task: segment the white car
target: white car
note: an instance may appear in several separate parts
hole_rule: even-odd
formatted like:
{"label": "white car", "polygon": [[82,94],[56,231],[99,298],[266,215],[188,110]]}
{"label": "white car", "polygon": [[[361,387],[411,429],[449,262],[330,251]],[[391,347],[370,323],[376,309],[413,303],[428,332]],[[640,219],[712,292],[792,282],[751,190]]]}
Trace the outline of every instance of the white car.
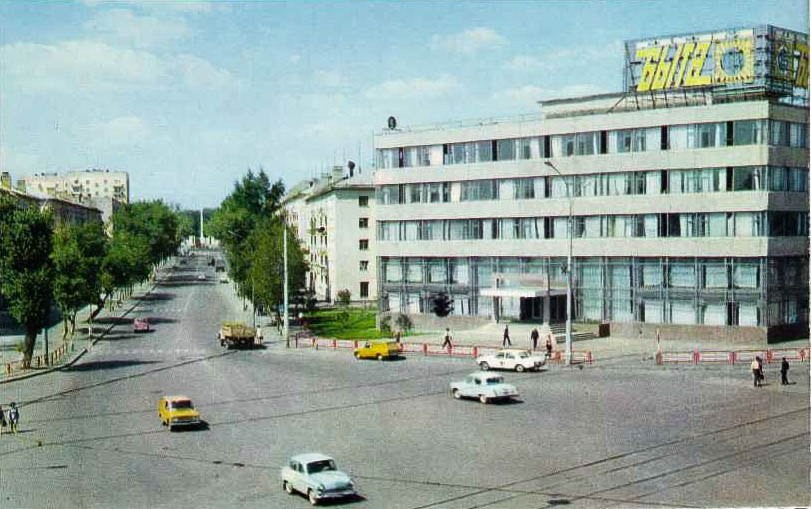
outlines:
{"label": "white car", "polygon": [[338,470],[334,461],[331,457],[318,453],[306,453],[291,457],[287,466],[283,467],[281,473],[283,488],[288,494],[292,494],[296,491],[306,495],[313,506],[322,500],[356,496],[355,486],[349,475]]}
{"label": "white car", "polygon": [[463,397],[474,398],[478,398],[481,403],[485,404],[489,401],[496,400],[503,400],[518,397],[518,392],[515,386],[505,383],[504,379],[501,375],[490,373],[483,373],[479,372],[468,375],[463,381],[453,382],[450,385],[451,393],[454,398],[459,399]]}
{"label": "white car", "polygon": [[540,370],[545,366],[546,362],[545,356],[532,355],[529,350],[517,349],[502,349],[494,354],[481,356],[477,357],[476,361],[480,368],[485,371],[492,369],[503,369],[514,370],[518,372],[522,372],[526,370]]}

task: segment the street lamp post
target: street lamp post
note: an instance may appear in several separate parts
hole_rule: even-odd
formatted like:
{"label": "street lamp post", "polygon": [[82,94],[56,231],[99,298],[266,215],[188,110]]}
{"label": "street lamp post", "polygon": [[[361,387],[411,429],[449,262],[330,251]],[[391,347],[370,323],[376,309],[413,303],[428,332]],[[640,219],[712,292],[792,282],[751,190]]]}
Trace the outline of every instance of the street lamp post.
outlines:
{"label": "street lamp post", "polygon": [[567,275],[566,322],[566,328],[564,362],[567,366],[571,364],[572,356],[572,252],[573,226],[573,198],[568,178],[562,174],[558,168],[549,161],[544,161],[544,164],[549,167],[556,173],[563,178],[566,185],[567,195],[569,201],[568,224],[568,242],[567,265],[566,271]]}
{"label": "street lamp post", "polygon": [[283,228],[283,252],[284,274],[284,286],[283,284],[284,294],[283,335],[284,335],[286,347],[290,347],[288,330],[289,325],[288,308],[288,268],[287,245],[287,225],[285,220],[282,224]]}

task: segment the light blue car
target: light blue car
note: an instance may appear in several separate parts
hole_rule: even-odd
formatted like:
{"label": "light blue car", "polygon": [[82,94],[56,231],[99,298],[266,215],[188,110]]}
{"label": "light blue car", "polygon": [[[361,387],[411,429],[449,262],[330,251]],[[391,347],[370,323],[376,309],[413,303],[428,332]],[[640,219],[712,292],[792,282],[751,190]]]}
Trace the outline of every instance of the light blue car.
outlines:
{"label": "light blue car", "polygon": [[287,466],[283,467],[281,473],[283,488],[289,495],[298,492],[307,496],[311,504],[316,505],[320,500],[348,497],[357,495],[354,484],[349,475],[338,470],[334,461],[331,457],[318,453],[306,453],[291,457]]}
{"label": "light blue car", "polygon": [[518,397],[518,392],[515,386],[505,383],[504,379],[500,374],[486,373],[474,373],[469,375],[462,381],[456,382],[451,382],[450,387],[452,396],[457,399],[465,398],[477,398],[483,404],[493,400],[504,400]]}

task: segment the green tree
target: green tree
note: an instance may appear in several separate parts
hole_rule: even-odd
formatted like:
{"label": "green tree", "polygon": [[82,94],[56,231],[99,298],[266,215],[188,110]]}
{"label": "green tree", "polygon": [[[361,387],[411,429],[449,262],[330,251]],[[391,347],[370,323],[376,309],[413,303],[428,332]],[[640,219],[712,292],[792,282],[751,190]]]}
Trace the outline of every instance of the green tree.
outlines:
{"label": "green tree", "polygon": [[[248,249],[248,255],[246,259],[247,272],[244,285],[246,294],[249,290],[254,299],[254,303],[260,307],[276,309],[284,301],[284,272],[283,233],[286,226],[279,216],[263,218],[256,226],[245,244]],[[288,283],[291,293],[304,285],[307,266],[302,252],[294,236],[288,229],[287,255]]]}
{"label": "green tree", "polygon": [[76,315],[83,306],[97,303],[101,290],[101,268],[107,249],[108,239],[104,232],[103,224],[99,222],[89,222],[82,224],[70,225],[60,228],[55,232],[53,250],[51,257],[54,267],[54,297],[64,322],[63,339],[75,333]]}
{"label": "green tree", "polygon": [[52,265],[50,257],[52,249],[52,219],[49,213],[41,211],[36,207],[17,208],[6,203],[0,207],[0,282],[4,296],[8,300],[10,313],[25,329],[25,337],[23,345],[23,363],[25,367],[30,366],[37,335],[46,322],[53,298]]}
{"label": "green tree", "polygon": [[433,297],[432,304],[434,314],[439,317],[445,317],[449,315],[453,310],[453,300],[449,298],[448,294],[444,292],[440,292]]}
{"label": "green tree", "polygon": [[351,302],[351,291],[348,289],[344,289],[339,291],[338,291],[336,295],[338,304],[344,307],[348,307]]}
{"label": "green tree", "polygon": [[141,238],[125,231],[116,231],[113,237],[109,242],[109,246],[102,261],[101,266],[100,284],[101,292],[98,296],[97,308],[91,313],[90,320],[94,319],[117,289],[128,287],[137,282],[145,280],[149,275],[152,266],[147,262],[149,255],[149,247]]}

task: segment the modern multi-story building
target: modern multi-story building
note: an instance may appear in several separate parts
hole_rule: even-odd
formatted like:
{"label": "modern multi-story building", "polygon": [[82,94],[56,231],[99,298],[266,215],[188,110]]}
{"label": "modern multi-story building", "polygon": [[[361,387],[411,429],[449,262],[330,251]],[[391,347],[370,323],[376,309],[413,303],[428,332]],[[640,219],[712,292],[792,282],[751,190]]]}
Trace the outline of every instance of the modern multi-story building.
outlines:
{"label": "modern multi-story building", "polygon": [[56,173],[42,173],[20,179],[18,183],[24,192],[41,193],[78,202],[82,202],[87,199],[100,197],[111,198],[124,203],[129,203],[129,176],[127,172],[96,169],[82,171],[71,171],[61,176]]}
{"label": "modern multi-story building", "polygon": [[374,197],[371,175],[365,174],[346,176],[342,167],[336,167],[332,174],[295,186],[284,200],[288,223],[292,225],[305,252],[309,263],[308,285],[318,300],[336,302],[338,291],[349,290],[353,302],[375,301],[377,288],[376,267],[373,251]]}
{"label": "modern multi-story building", "polygon": [[17,189],[23,192],[41,196],[47,196],[85,205],[98,209],[102,211],[102,219],[111,231],[111,220],[114,213],[123,204],[129,203],[129,176],[127,172],[95,169],[83,171],[72,171],[61,176],[56,173],[41,173],[19,179],[17,183]]}
{"label": "modern multi-story building", "polygon": [[383,130],[374,137],[379,170],[375,173],[379,309],[385,311],[429,316],[434,295],[443,291],[453,296],[453,314],[474,321],[501,319],[556,322],[566,320],[567,255],[572,254],[573,320],[581,322],[610,322],[612,333],[633,336],[661,331],[662,337],[776,338],[807,335],[809,302],[808,175],[808,35],[768,26],[626,42],[625,90],[620,93],[542,102],[540,115],[507,120]]}

